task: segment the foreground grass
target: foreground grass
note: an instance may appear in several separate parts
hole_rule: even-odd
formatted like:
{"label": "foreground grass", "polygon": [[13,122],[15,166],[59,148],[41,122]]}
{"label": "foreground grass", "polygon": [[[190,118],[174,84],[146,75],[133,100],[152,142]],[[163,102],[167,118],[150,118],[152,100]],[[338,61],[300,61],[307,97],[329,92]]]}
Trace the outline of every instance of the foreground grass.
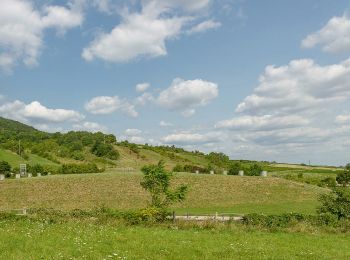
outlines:
{"label": "foreground grass", "polygon": [[[0,183],[0,210],[23,208],[52,208],[64,210],[77,209],[89,209],[104,206],[111,208],[123,210],[128,209],[137,209],[146,207],[150,196],[139,186],[142,174],[120,174],[112,172],[108,173],[84,175],[60,175],[37,178],[14,180],[6,180]],[[189,184],[189,194],[185,202],[174,207],[176,211],[194,213],[213,213],[217,212],[244,213],[254,212],[259,213],[274,214],[286,212],[313,213],[318,204],[317,199],[320,193],[327,191],[324,189],[309,185],[297,183],[278,178],[243,177],[233,176],[180,174],[175,177],[175,184],[184,183]]]}
{"label": "foreground grass", "polygon": [[0,220],[0,259],[7,259],[283,259],[350,259],[350,236],[346,234],[311,234],[278,232],[273,233],[258,231],[245,231],[239,228],[231,230],[211,230],[191,229],[179,230],[175,228],[114,225],[103,225],[80,223],[47,224],[40,222],[33,222],[27,219],[17,221],[11,220]]}

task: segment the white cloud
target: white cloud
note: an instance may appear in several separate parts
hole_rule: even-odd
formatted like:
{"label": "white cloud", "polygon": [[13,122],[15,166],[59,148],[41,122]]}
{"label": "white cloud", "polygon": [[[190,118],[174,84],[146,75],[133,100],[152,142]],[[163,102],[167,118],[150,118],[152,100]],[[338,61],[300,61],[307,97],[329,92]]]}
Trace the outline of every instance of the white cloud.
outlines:
{"label": "white cloud", "polygon": [[100,97],[95,97],[85,104],[85,109],[91,113],[94,114],[99,115],[108,114],[112,113],[116,111],[120,111],[128,116],[133,117],[137,117],[139,113],[135,110],[135,106],[128,101],[124,99],[121,99],[117,96],[109,97],[111,96],[98,96]]}
{"label": "white cloud", "polygon": [[95,8],[96,6],[98,10],[102,12],[108,13],[108,14],[112,12],[111,10],[112,8],[112,4],[111,0],[93,0],[92,3]]}
{"label": "white cloud", "polygon": [[345,15],[340,17],[334,17],[328,21],[328,22],[323,28],[316,32],[309,35],[302,41],[301,46],[304,48],[311,48],[317,46],[317,45],[322,46],[323,51],[333,53],[346,52],[350,51],[350,18]]}
{"label": "white cloud", "polygon": [[221,27],[221,23],[213,20],[208,20],[203,22],[202,22],[196,25],[186,32],[189,34],[198,33],[204,32],[211,29],[215,29]]}
{"label": "white cloud", "polygon": [[9,73],[17,63],[21,62],[28,66],[34,66],[38,64],[38,58],[43,47],[43,34],[45,29],[52,28],[57,28],[62,34],[66,30],[82,24],[83,18],[81,11],[72,2],[68,7],[58,6],[47,6],[42,10],[35,9],[31,1],[23,0],[0,0],[0,67]]}
{"label": "white cloud", "polygon": [[73,110],[61,109],[51,109],[46,107],[42,105],[37,101],[31,102],[30,104],[26,104],[22,102],[17,100],[18,101],[3,103],[5,104],[0,105],[0,115],[11,119],[18,120],[23,122],[40,123],[44,122],[51,123],[76,122],[84,119],[84,116],[78,112]]}
{"label": "white cloud", "polygon": [[208,6],[210,2],[210,0],[146,0],[146,2],[153,2],[157,5],[159,6],[160,5],[166,7],[179,7],[184,9],[188,11],[194,11],[202,9]]}
{"label": "white cloud", "polygon": [[[184,27],[191,21],[198,19],[201,15],[202,10],[209,6],[210,0],[145,0],[141,1],[134,1],[134,3],[140,3],[141,8],[125,8],[121,15],[122,21],[109,32],[102,33],[95,38],[82,52],[82,57],[87,61],[92,61],[96,59],[117,63],[126,62],[137,59],[146,57],[159,57],[167,55],[167,50],[166,45],[167,41],[175,39],[187,30]],[[218,26],[218,23],[211,20],[194,30],[203,31]],[[98,6],[100,10],[109,10],[110,8],[107,2],[101,2]]]}
{"label": "white cloud", "polygon": [[159,125],[162,127],[169,127],[173,126],[173,124],[165,121],[160,121]]}
{"label": "white cloud", "polygon": [[125,135],[130,136],[137,136],[143,133],[142,132],[142,131],[138,129],[126,129],[125,131]]}
{"label": "white cloud", "polygon": [[74,124],[73,127],[76,130],[82,131],[99,132],[105,132],[109,129],[107,127],[102,125],[95,122],[87,122],[89,121],[78,124]]}
{"label": "white cloud", "polygon": [[350,121],[350,115],[338,115],[337,117],[336,115],[335,122],[338,124],[342,124],[349,123]]}
{"label": "white cloud", "polygon": [[137,84],[136,87],[136,91],[139,92],[145,92],[150,86],[150,84],[148,83],[139,83],[141,84]]}
{"label": "white cloud", "polygon": [[218,128],[236,130],[268,130],[288,128],[299,127],[297,126],[307,125],[310,121],[300,116],[293,115],[285,116],[279,117],[281,116],[262,115],[264,116],[242,116],[228,120],[225,120],[217,123],[215,127]]}
{"label": "white cloud", "polygon": [[181,79],[175,79],[172,83],[170,87],[162,91],[159,95],[156,101],[160,106],[176,111],[180,111],[185,116],[192,116],[195,112],[195,108],[200,106],[204,106],[210,103],[213,99],[217,98],[219,93],[217,84],[199,79],[186,81]]}
{"label": "white cloud", "polygon": [[141,13],[129,13],[124,15],[122,23],[118,25],[109,33],[104,33],[97,37],[88,47],[83,50],[82,56],[85,60],[90,61],[98,58],[111,62],[126,62],[143,56],[150,57],[155,57],[167,55],[166,45],[166,41],[174,38],[180,33],[183,26],[190,19],[187,17],[166,17],[161,15],[164,11],[164,9],[158,7],[155,2],[152,1],[144,5]]}
{"label": "white cloud", "polygon": [[161,138],[161,141],[167,144],[185,145],[198,144],[215,143],[220,141],[220,135],[216,133],[207,133],[205,134],[195,133],[181,132],[183,133],[179,133],[171,134]]}
{"label": "white cloud", "polygon": [[267,67],[264,74],[260,78],[260,82],[253,94],[247,97],[236,107],[236,112],[241,113],[264,115],[265,114],[276,114],[281,115],[299,112],[308,112],[313,113],[321,111],[329,104],[343,101],[350,97],[350,59],[337,64],[326,66],[321,66],[317,64],[312,60],[294,60],[289,63],[289,65],[280,67],[270,66]]}

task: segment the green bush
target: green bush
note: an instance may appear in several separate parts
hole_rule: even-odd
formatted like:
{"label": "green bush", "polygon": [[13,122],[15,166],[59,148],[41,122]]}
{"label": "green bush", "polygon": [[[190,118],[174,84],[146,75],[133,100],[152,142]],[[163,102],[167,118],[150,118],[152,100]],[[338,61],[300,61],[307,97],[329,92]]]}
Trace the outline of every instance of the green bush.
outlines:
{"label": "green bush", "polygon": [[65,164],[60,167],[58,171],[58,173],[63,174],[76,174],[91,173],[95,173],[102,172],[105,170],[103,169],[99,169],[96,164],[92,163],[87,163],[89,164]]}
{"label": "green bush", "polygon": [[242,168],[241,163],[237,162],[235,162],[231,164],[228,172],[228,175],[238,175],[240,170],[242,170]]}
{"label": "green bush", "polygon": [[349,219],[350,217],[350,189],[342,187],[343,188],[334,188],[332,192],[328,194],[323,194],[321,195],[319,200],[320,200],[322,204],[318,209],[318,213],[322,214],[324,213],[328,213],[334,215],[339,219]]}
{"label": "green bush", "polygon": [[251,176],[260,176],[260,175],[263,170],[262,166],[260,164],[256,163],[253,164],[249,167],[246,175]]}
{"label": "green bush", "polygon": [[11,170],[11,168],[10,164],[6,161],[0,161],[0,174],[4,174],[4,175],[8,176]]}

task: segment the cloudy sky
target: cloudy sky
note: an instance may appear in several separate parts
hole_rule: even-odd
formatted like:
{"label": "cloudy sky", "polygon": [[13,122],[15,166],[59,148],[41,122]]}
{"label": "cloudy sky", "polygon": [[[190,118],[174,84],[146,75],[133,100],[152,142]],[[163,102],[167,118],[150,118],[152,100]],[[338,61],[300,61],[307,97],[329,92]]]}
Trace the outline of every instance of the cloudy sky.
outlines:
{"label": "cloudy sky", "polygon": [[222,151],[234,159],[251,159],[303,163],[342,165],[350,161],[350,19],[349,2],[344,0],[285,0],[281,1],[271,0],[257,1],[249,0],[6,0],[0,0],[0,116],[17,120],[49,132],[75,130],[102,131],[115,134],[119,140],[126,139],[138,143],[165,144],[181,146],[191,150]]}

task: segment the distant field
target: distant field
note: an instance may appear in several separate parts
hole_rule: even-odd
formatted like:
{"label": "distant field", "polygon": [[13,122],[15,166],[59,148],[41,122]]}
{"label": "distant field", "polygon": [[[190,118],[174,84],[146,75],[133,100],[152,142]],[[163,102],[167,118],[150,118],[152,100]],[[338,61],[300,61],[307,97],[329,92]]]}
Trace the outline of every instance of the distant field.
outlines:
{"label": "distant field", "polygon": [[[180,174],[175,179],[175,183],[187,183],[190,188],[187,200],[182,204],[174,206],[177,212],[204,213],[222,212],[227,213],[246,213],[250,212],[271,213],[291,212],[314,213],[318,204],[317,199],[320,193],[326,192],[326,189],[277,178],[247,177],[212,175]],[[7,180],[0,183],[0,209],[12,209],[25,207],[32,208],[43,207],[61,209],[65,210],[78,208],[85,209],[102,206],[118,209],[135,209],[147,206],[148,194],[138,185],[143,175],[135,173],[120,173],[110,172],[101,174],[79,175],[59,175],[37,178],[14,180]]]}
{"label": "distant field", "polygon": [[100,225],[77,223],[50,224],[25,220],[14,221],[10,220],[0,220],[0,258],[21,260],[32,259],[172,259],[350,259],[350,236],[346,234],[326,234],[318,233],[314,234],[250,231],[238,230],[200,230],[196,229],[180,230],[162,227],[120,226],[98,224]]}

